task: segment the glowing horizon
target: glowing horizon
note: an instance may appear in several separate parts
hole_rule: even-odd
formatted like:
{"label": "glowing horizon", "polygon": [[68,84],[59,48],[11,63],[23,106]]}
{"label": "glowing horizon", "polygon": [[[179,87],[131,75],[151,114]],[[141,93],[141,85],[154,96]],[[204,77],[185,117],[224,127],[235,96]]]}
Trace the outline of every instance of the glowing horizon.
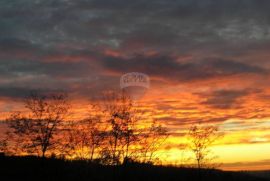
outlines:
{"label": "glowing horizon", "polygon": [[[258,1],[252,0],[235,2],[226,0],[193,1],[181,0],[174,2],[163,0],[142,2],[121,0],[117,1],[108,0],[78,1],[65,0],[57,2],[28,0],[23,2],[19,0],[0,2],[0,120],[5,120],[12,111],[25,111],[21,100],[33,90],[37,90],[43,93],[58,91],[67,91],[72,105],[72,111],[69,119],[80,119],[86,116],[89,102],[97,99],[103,91],[120,91],[120,79],[122,75],[132,72],[140,72],[149,76],[151,80],[151,85],[143,97],[138,103],[146,110],[153,113],[153,118],[168,128],[171,135],[161,150],[165,152],[166,163],[171,164],[181,162],[181,145],[185,140],[185,132],[190,125],[200,122],[218,126],[225,136],[213,145],[213,151],[218,157],[217,162],[224,163],[221,169],[232,170],[261,170],[270,169],[270,55],[269,50],[270,44],[269,11],[270,1]],[[0,138],[5,130],[0,123]]]}
{"label": "glowing horizon", "polygon": [[[202,124],[212,124],[218,126],[220,131],[225,135],[215,143],[211,148],[213,155],[219,157],[212,162],[220,166],[218,168],[226,170],[264,170],[268,169],[270,162],[266,159],[270,150],[269,135],[268,130],[270,126],[269,122],[269,118],[265,118],[259,119],[255,118],[246,120],[242,118],[233,118],[225,120],[219,120],[208,118],[209,115],[200,117],[201,114],[194,110],[177,109],[170,112],[166,109],[165,110],[155,109],[159,104],[153,101],[147,93],[143,99],[150,102],[148,104],[144,103],[147,107],[142,106],[142,109],[146,109],[151,110],[152,117],[156,119],[166,127],[168,128],[170,135],[164,144],[160,149],[160,158],[162,164],[183,165],[193,164],[193,161],[183,161],[192,157],[192,153],[188,149],[181,146],[187,142],[186,137],[187,137],[186,133],[191,123],[192,125],[202,121]],[[89,114],[90,101],[80,101],[75,99],[70,101],[72,105],[71,113],[68,118],[70,120],[78,120],[82,119]],[[17,111],[23,107],[23,103],[14,103],[13,111]],[[12,110],[6,112],[2,118],[4,119],[8,117],[12,111]],[[171,99],[166,101],[173,102],[176,104],[170,104],[175,106],[179,105]],[[178,119],[181,121],[176,124],[173,119]],[[188,97],[188,101],[190,101],[190,97]],[[166,114],[162,112],[166,110]],[[205,118],[207,122],[203,122]],[[254,154],[254,157],[249,156]],[[171,116],[172,113],[175,117]]]}

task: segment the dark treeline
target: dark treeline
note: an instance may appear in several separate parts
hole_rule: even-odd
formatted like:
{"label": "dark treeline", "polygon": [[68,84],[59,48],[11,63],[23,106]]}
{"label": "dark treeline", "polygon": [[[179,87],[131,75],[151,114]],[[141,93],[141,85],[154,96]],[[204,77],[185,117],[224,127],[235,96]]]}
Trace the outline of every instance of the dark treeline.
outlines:
{"label": "dark treeline", "polygon": [[25,157],[10,157],[0,156],[0,168],[1,180],[11,180],[34,181],[38,180],[43,181],[56,181],[63,180],[67,181],[71,180],[90,181],[122,181],[164,181],[217,181],[267,181],[267,179],[251,175],[246,172],[227,172],[211,169],[205,169],[181,168],[166,166],[154,166],[149,164],[135,163],[129,163],[125,165],[111,166],[113,165],[102,165],[93,163],[83,160],[66,160],[51,158]]}

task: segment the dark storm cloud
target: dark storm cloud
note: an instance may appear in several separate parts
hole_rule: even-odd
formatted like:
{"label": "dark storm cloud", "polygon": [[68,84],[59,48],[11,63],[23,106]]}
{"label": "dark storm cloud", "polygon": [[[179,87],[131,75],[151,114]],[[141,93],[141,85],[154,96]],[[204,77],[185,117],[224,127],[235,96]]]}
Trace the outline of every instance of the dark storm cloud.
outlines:
{"label": "dark storm cloud", "polygon": [[33,76],[44,75],[53,78],[70,78],[83,77],[88,75],[90,69],[89,65],[84,62],[71,62],[67,63],[63,62],[43,62],[36,60],[15,60],[10,59],[6,60],[1,60],[0,65],[0,71],[1,69],[0,75],[5,76],[26,76],[30,75]]}
{"label": "dark storm cloud", "polygon": [[[254,20],[254,26],[267,30],[265,26],[269,18],[269,13],[266,7],[269,5],[269,1],[262,1],[258,2],[253,0],[237,1],[218,1],[210,0],[204,1],[192,0],[166,1],[162,0],[154,1],[141,1],[105,0],[91,1],[80,0],[76,1],[2,1],[1,5],[1,10],[2,30],[7,29],[6,34],[10,34],[31,38],[35,41],[42,43],[53,43],[66,41],[69,42],[86,41],[90,44],[101,44],[111,46],[123,43],[123,47],[133,40],[141,39],[148,47],[157,48],[165,44],[170,48],[174,47],[186,49],[195,47],[203,43],[216,43],[226,36],[220,36],[222,32],[232,36],[236,34],[242,37],[253,33],[252,29],[246,30],[245,24]],[[238,20],[243,22],[238,22],[238,27],[230,26],[232,22]],[[18,27],[21,31],[15,31]],[[218,30],[228,30],[227,32]]]}
{"label": "dark storm cloud", "polygon": [[201,103],[213,108],[223,109],[234,108],[241,108],[241,107],[244,102],[239,102],[239,99],[251,94],[261,93],[260,92],[260,90],[254,90],[247,89],[243,90],[218,90],[211,93],[202,93],[198,94],[203,98],[207,100],[202,102]]}
{"label": "dark storm cloud", "polygon": [[133,71],[143,72],[155,77],[164,78],[176,81],[184,81],[201,80],[240,74],[249,73],[263,74],[267,73],[267,70],[263,68],[246,64],[241,62],[237,62],[232,60],[228,60],[212,58],[190,62],[183,62],[175,60],[175,57],[170,56],[166,55],[149,55],[151,56],[143,55],[138,55],[131,58],[108,57],[103,60],[104,66],[111,70],[122,73],[129,72],[135,72]]}
{"label": "dark storm cloud", "polygon": [[48,47],[30,42],[31,41],[15,38],[7,38],[3,39],[0,39],[0,76],[9,76],[35,75],[33,76],[43,75],[54,78],[81,78],[92,75],[96,72],[94,67],[97,62],[92,61],[92,59],[96,59],[99,53],[88,50],[67,49],[55,48]]}
{"label": "dark storm cloud", "polygon": [[[0,46],[1,54],[6,52],[14,53],[18,53],[15,51],[23,51],[21,52],[28,51],[33,51],[35,50],[35,46],[30,43],[29,41],[20,39],[12,38],[2,38],[4,39],[0,39]],[[14,51],[16,52],[13,52]]]}
{"label": "dark storm cloud", "polygon": [[[218,1],[210,0],[203,1],[193,0],[166,1],[164,0],[146,1],[109,0],[87,1],[83,0],[73,1],[63,1],[3,1],[1,4],[1,19],[3,32],[6,28],[6,34],[29,38],[36,42],[49,44],[63,42],[77,42],[84,41],[92,45],[114,46],[129,45],[130,41],[138,38],[142,40],[148,48],[167,48],[162,46],[167,44],[168,48],[175,48],[189,50],[192,48],[199,48],[202,44],[215,45],[219,44],[218,42],[230,40],[251,40],[260,38],[268,33],[268,23],[270,18],[270,14],[267,8],[270,4],[269,1],[263,0],[259,2],[254,0],[241,0],[237,1],[231,0],[222,0]],[[257,31],[253,30],[257,27]]]}
{"label": "dark storm cloud", "polygon": [[[111,82],[116,83],[117,78],[108,76],[101,70],[122,73],[130,71],[141,71],[153,76],[168,80],[179,81],[204,80],[232,75],[251,73],[258,74],[264,73],[268,70],[263,64],[259,67],[250,64],[244,60],[236,61],[233,56],[260,49],[268,50],[270,13],[268,9],[270,2],[266,0],[218,0],[207,0],[203,1],[195,0],[180,0],[176,1],[158,0],[145,1],[141,0],[63,0],[56,1],[51,0],[13,0],[1,0],[0,5],[0,78],[12,82],[23,82],[20,78],[29,76],[34,78],[27,78],[26,87],[32,84],[39,85],[37,80],[42,78],[46,86],[71,87],[67,84],[72,84],[79,89],[84,89],[85,77],[89,76],[93,79],[98,76],[106,86]],[[108,49],[116,50],[121,53],[121,57],[111,57],[102,53]],[[187,55],[195,56],[188,61],[178,61],[177,56]],[[148,51],[159,52],[152,56],[146,55]],[[208,58],[213,56],[223,58]],[[223,55],[231,57],[225,59]],[[266,60],[255,60],[258,62]]]}
{"label": "dark storm cloud", "polygon": [[[51,92],[54,90],[46,89],[32,89],[29,87],[2,87],[4,86],[0,87],[0,98],[4,98],[19,99],[23,99],[30,95],[33,92],[38,91],[40,93],[46,93]],[[59,90],[55,90],[53,91],[57,91]]]}

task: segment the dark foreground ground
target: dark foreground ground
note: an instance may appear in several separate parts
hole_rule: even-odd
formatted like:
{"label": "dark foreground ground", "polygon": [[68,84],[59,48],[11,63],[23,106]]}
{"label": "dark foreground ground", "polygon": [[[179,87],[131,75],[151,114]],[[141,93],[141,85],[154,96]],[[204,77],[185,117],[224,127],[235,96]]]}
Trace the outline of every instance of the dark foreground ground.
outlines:
{"label": "dark foreground ground", "polygon": [[11,180],[22,181],[61,181],[59,180],[70,181],[118,181],[124,180],[129,181],[202,181],[266,181],[270,179],[264,178],[257,174],[258,175],[247,172],[226,172],[218,170],[202,170],[200,171],[196,169],[156,166],[141,164],[130,164],[123,166],[114,167],[110,166],[104,166],[96,164],[91,164],[84,161],[68,161],[56,159],[42,159],[34,157],[10,157],[0,156],[0,181],[7,181]]}

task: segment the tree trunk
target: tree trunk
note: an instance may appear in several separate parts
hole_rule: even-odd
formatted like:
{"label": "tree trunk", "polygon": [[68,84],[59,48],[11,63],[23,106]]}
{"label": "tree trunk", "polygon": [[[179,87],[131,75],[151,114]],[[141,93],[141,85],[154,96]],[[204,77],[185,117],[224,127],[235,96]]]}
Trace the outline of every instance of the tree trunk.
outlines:
{"label": "tree trunk", "polygon": [[90,161],[92,162],[93,161],[93,157],[95,148],[93,145],[91,152]]}

